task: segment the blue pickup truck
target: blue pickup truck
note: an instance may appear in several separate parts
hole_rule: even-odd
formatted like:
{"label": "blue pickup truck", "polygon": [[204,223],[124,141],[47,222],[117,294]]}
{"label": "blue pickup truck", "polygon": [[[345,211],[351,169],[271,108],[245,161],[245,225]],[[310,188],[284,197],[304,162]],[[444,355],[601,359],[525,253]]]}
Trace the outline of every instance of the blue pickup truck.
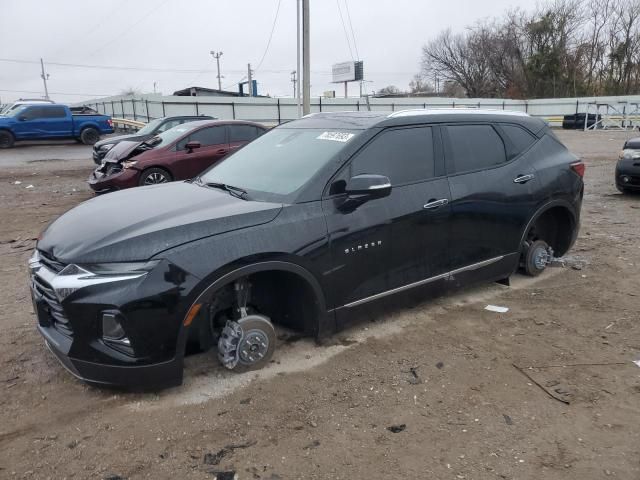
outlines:
{"label": "blue pickup truck", "polygon": [[39,104],[37,105],[25,105],[15,109],[8,114],[0,116],[0,148],[11,148],[15,141],[51,139],[75,139],[87,145],[92,145],[97,142],[102,134],[113,133],[112,119],[108,115],[82,113],[74,115],[68,106],[55,104]]}

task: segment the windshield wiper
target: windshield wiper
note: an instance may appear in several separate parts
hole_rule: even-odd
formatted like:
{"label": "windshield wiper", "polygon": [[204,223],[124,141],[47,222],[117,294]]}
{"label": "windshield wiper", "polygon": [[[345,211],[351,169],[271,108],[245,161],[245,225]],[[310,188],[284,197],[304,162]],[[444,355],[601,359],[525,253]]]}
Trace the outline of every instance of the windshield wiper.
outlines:
{"label": "windshield wiper", "polygon": [[205,185],[209,187],[216,188],[226,191],[230,194],[236,197],[241,199],[245,199],[244,196],[247,195],[247,191],[239,187],[234,186],[222,183],[212,182],[207,182]]}

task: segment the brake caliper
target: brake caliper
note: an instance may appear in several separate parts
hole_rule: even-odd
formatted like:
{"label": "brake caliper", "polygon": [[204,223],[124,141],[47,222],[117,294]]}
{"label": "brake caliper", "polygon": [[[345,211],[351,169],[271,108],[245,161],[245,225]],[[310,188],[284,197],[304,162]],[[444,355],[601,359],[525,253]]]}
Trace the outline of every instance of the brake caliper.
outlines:
{"label": "brake caliper", "polygon": [[235,368],[239,360],[239,345],[244,337],[243,329],[237,321],[228,320],[221,333],[218,343],[218,356],[219,360],[226,368],[231,369]]}

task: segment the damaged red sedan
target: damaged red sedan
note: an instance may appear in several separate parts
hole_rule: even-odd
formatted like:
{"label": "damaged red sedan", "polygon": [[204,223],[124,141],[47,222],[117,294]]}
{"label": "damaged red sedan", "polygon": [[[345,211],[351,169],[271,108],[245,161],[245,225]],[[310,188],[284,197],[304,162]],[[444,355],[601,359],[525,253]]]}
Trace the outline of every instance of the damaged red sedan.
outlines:
{"label": "damaged red sedan", "polygon": [[263,134],[267,129],[260,124],[242,121],[217,121],[205,120],[179,125],[143,142],[133,141],[122,141],[108,152],[100,166],[93,172],[88,181],[90,187],[98,193],[146,185],[150,185],[193,178],[229,154]]}

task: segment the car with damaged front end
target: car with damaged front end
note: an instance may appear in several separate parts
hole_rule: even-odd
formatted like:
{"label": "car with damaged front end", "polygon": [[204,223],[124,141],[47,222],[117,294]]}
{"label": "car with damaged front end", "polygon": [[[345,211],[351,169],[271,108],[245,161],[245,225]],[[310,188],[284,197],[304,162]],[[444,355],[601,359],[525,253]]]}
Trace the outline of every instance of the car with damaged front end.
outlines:
{"label": "car with damaged front end", "polygon": [[577,237],[583,191],[584,164],[565,149],[542,120],[518,113],[455,109],[394,112],[351,112],[315,114],[274,128],[192,180],[125,190],[86,201],[55,220],[42,234],[30,263],[32,293],[40,331],[49,347],[73,374],[92,383],[133,387],[159,387],[181,383],[185,352],[215,350],[223,366],[239,371],[263,367],[270,362],[277,344],[276,325],[322,339],[360,317],[369,316],[388,298],[403,299],[405,294],[423,296],[477,282],[505,281],[519,268],[531,275],[540,275],[552,258],[568,251]]}

